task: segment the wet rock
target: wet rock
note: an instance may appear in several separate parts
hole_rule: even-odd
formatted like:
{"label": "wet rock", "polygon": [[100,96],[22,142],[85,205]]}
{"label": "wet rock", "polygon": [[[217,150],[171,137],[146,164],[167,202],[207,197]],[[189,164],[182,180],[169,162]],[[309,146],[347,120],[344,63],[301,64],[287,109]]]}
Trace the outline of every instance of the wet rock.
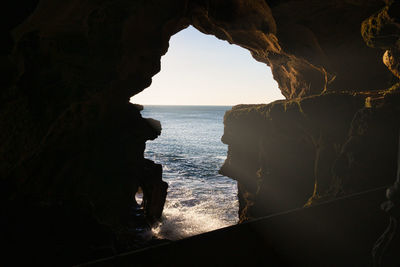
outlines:
{"label": "wet rock", "polygon": [[160,219],[161,217],[167,194],[168,184],[162,180],[162,166],[153,162],[149,160],[145,160],[145,169],[147,174],[141,182],[141,187],[142,185],[144,195],[143,198],[143,204],[145,212],[146,218],[151,223],[153,223]]}

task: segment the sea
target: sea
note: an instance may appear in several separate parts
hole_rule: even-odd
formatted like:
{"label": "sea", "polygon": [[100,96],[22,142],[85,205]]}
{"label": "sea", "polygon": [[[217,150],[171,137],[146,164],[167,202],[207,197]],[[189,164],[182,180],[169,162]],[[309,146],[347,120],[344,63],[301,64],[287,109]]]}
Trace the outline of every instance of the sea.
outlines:
{"label": "sea", "polygon": [[162,127],[161,135],[153,141],[146,141],[145,157],[163,165],[163,180],[169,184],[168,192],[161,222],[152,229],[154,236],[162,239],[176,240],[236,224],[238,220],[237,182],[217,173],[227,156],[227,146],[220,141],[223,134],[223,117],[225,112],[232,108],[227,106],[156,106],[146,105],[141,113],[143,117],[160,120]]}

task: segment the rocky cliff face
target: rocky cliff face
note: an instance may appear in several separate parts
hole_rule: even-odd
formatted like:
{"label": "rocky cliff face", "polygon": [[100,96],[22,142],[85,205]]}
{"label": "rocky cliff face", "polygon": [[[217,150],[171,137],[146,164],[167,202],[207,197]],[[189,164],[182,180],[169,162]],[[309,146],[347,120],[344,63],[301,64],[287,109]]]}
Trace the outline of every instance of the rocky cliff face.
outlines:
{"label": "rocky cliff face", "polygon": [[[224,119],[225,129],[222,141],[229,145],[228,157],[219,172],[238,181],[240,209],[239,215],[242,222],[259,217],[335,199],[341,196],[358,193],[393,184],[397,169],[399,122],[399,84],[390,85],[397,79],[393,77],[389,78],[381,71],[384,63],[392,74],[398,77],[398,68],[399,8],[398,3],[389,3],[374,14],[358,21],[359,27],[358,31],[350,30],[351,26],[344,31],[339,26],[333,29],[337,35],[324,36],[323,32],[310,27],[319,46],[326,56],[314,52],[307,55],[295,49],[295,54],[323,66],[328,78],[333,73],[329,70],[338,63],[347,63],[347,67],[341,65],[335,75],[334,80],[328,82],[322,94],[310,93],[306,96],[299,94],[300,98],[279,101],[266,105],[240,105],[227,112]],[[397,228],[399,215],[398,210],[399,189],[398,181],[388,191],[387,196],[389,200],[384,206],[391,216],[390,223],[385,233],[377,242],[373,251],[375,265],[394,266],[400,262],[395,255],[399,242]],[[374,70],[357,64],[374,57],[376,61]],[[333,36],[338,36],[337,40],[344,43],[332,49],[331,44],[324,43],[325,37],[334,43]],[[314,16],[327,15],[322,21],[330,19],[329,14],[337,7],[317,12]],[[357,43],[358,50],[350,55],[341,50],[345,45],[349,51]],[[385,49],[380,51],[380,57],[364,45],[360,45],[364,41],[369,47]],[[272,12],[286,8],[288,4],[277,3]],[[359,211],[355,210],[353,219],[357,220]],[[339,21],[344,12],[336,17]],[[374,3],[370,2],[366,6],[372,7]],[[293,45],[299,49],[298,44]]]}
{"label": "rocky cliff face", "polygon": [[[129,236],[129,224],[138,225],[129,214],[137,187],[142,187],[146,196],[145,221],[150,224],[160,217],[165,199],[167,185],[161,180],[161,166],[143,158],[145,141],[156,138],[162,129],[158,121],[141,118],[140,107],[129,103],[129,98],[150,85],[151,79],[160,69],[160,58],[167,52],[169,37],[190,25],[206,33],[248,49],[255,59],[270,66],[283,94],[288,100],[262,106],[240,106],[227,113],[223,141],[229,145],[229,156],[221,172],[239,181],[240,215],[242,220],[316,202],[339,195],[390,184],[394,181],[398,122],[397,80],[398,74],[398,4],[377,0],[362,1],[348,0],[328,1],[198,0],[142,1],[114,0],[55,1],[47,0],[20,0],[4,9],[6,21],[0,32],[5,38],[1,51],[0,65],[2,69],[0,103],[0,182],[2,205],[1,213],[4,218],[4,239],[15,250],[22,241],[32,253],[25,260],[43,260],[38,251],[45,250],[54,257],[49,262],[62,256],[70,264],[135,247],[134,237]],[[53,246],[57,240],[67,240],[59,246]],[[76,218],[80,223],[72,223],[66,218]],[[33,246],[40,239],[44,245]],[[29,230],[17,234],[22,227]],[[56,229],[68,229],[61,233]]]}
{"label": "rocky cliff face", "polygon": [[399,99],[398,94],[387,94],[365,106],[365,95],[342,93],[328,93],[323,95],[306,97],[296,100],[284,100],[265,105],[247,105],[237,106],[225,114],[225,131],[221,141],[229,145],[228,157],[221,169],[221,173],[239,181],[240,210],[239,214],[242,221],[333,199],[336,197],[390,185],[396,176],[398,119],[399,111],[398,103]]}

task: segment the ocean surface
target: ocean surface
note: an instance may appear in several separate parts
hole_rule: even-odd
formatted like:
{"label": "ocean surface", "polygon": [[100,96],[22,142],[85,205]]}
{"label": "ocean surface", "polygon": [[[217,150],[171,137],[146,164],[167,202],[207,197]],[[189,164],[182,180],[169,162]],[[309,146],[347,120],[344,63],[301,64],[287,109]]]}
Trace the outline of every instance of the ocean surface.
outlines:
{"label": "ocean surface", "polygon": [[223,134],[223,118],[225,111],[232,107],[223,106],[145,106],[141,116],[148,118],[153,118],[161,121],[162,129],[161,135],[153,141],[146,141],[145,157],[163,165],[163,179],[169,185],[167,198],[163,214],[162,222],[157,226],[153,228],[153,234],[160,238],[175,240],[210,231],[231,225],[236,224],[238,220],[238,210],[237,187],[236,181],[217,173],[226,158],[227,148],[220,140]]}

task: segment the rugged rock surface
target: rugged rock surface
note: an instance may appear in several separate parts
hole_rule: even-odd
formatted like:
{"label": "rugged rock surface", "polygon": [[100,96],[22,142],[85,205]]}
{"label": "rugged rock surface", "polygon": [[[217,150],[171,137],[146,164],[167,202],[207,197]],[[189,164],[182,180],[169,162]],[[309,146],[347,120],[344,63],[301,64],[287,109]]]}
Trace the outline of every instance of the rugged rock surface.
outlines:
{"label": "rugged rock surface", "polygon": [[[283,94],[288,100],[264,106],[238,106],[227,114],[224,141],[230,145],[228,160],[221,171],[239,181],[241,221],[344,194],[389,184],[394,178],[398,123],[398,86],[394,86],[398,76],[398,4],[390,1],[371,0],[365,1],[349,0],[327,1],[301,0],[193,0],[146,1],[142,0],[86,0],[82,1],[18,0],[3,9],[5,21],[0,30],[6,41],[1,46],[0,139],[0,175],[2,227],[3,242],[14,244],[26,243],[31,256],[23,260],[44,263],[38,252],[42,250],[54,256],[47,263],[51,264],[62,256],[70,264],[122,250],[120,239],[127,236],[133,197],[139,185],[145,192],[145,220],[150,224],[160,217],[165,198],[167,185],[161,180],[161,166],[143,158],[145,142],[159,136],[161,128],[157,121],[141,117],[140,107],[129,103],[129,98],[150,85],[151,79],[160,69],[160,58],[167,52],[169,37],[190,25],[206,33],[248,49],[255,59],[270,66]],[[67,255],[62,253],[78,242],[82,243]],[[17,234],[20,228],[32,229],[23,234]],[[60,240],[68,240],[59,247],[53,246]],[[69,217],[84,223],[71,223]]]}
{"label": "rugged rock surface", "polygon": [[303,98],[299,100],[279,101],[266,105],[237,106],[225,114],[225,129],[222,141],[229,145],[228,157],[221,169],[221,173],[239,181],[240,209],[239,214],[242,221],[316,203],[346,194],[354,193],[389,185],[393,182],[396,172],[396,163],[397,149],[393,145],[397,140],[399,108],[398,95],[387,95],[369,107],[365,107],[365,95],[329,93],[322,95]]}
{"label": "rugged rock surface", "polygon": [[[378,47],[382,49],[386,49],[383,59],[384,63],[395,76],[400,77],[399,70],[399,54],[400,48],[399,44],[400,30],[399,20],[400,16],[400,5],[398,1],[388,1],[387,5],[379,11],[364,21],[362,25],[362,32],[364,39],[369,46],[374,47]],[[375,244],[373,251],[374,266],[395,266],[399,264],[399,260],[397,255],[400,245],[400,234],[398,228],[400,217],[399,209],[400,189],[399,185],[400,179],[400,149],[398,152],[397,178],[393,186],[388,189],[386,193],[387,201],[381,206],[390,216],[390,221],[388,227]],[[394,92],[399,86],[395,86],[389,90]],[[398,113],[397,114],[395,121],[399,125]],[[394,113],[386,113],[385,119]],[[391,106],[397,106],[391,100]],[[398,145],[400,148],[400,139],[398,139]]]}
{"label": "rugged rock surface", "polygon": [[[142,250],[111,257],[90,263],[83,266],[131,266],[133,261],[138,266],[187,266],[189,262],[191,266],[318,266],[370,266],[371,247],[387,220],[382,216],[383,212],[375,203],[384,195],[384,188],[364,194],[345,198],[332,202],[262,218],[252,221],[206,233],[181,240]],[[205,256],[199,257],[199,247]],[[359,223],[360,221],[369,223]]]}

